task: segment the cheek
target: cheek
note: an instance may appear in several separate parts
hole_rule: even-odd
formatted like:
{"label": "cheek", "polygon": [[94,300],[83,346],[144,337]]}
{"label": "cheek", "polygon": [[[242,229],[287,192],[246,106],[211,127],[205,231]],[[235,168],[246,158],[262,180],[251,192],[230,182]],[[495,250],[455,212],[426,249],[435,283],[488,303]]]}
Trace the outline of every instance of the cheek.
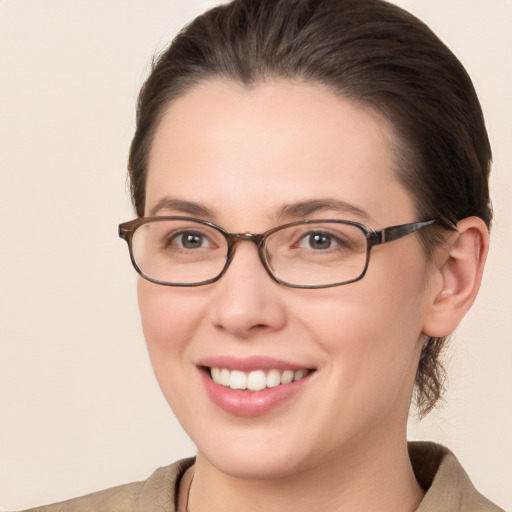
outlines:
{"label": "cheek", "polygon": [[356,371],[360,368],[373,364],[376,372],[391,370],[394,362],[409,350],[413,350],[421,333],[421,323],[420,306],[414,296],[403,297],[393,293],[375,294],[369,296],[352,290],[344,296],[332,299],[308,301],[307,308],[303,308],[306,313],[300,317],[299,322],[308,323],[307,330],[313,333],[317,343],[335,360],[351,362],[350,369]]}
{"label": "cheek", "polygon": [[171,379],[184,360],[182,356],[186,350],[188,342],[204,317],[204,313],[200,301],[189,289],[183,291],[151,283],[139,278],[138,287],[138,300],[143,330],[151,362],[158,380],[165,393],[165,386],[163,379]]}
{"label": "cheek", "polygon": [[201,328],[202,322],[205,316],[201,295],[192,289],[178,289],[157,285],[139,278],[138,287],[138,298],[143,330],[151,363],[158,383],[165,398],[184,427],[191,418],[199,417],[200,411],[195,403],[187,397],[193,397],[193,387],[198,377],[193,371],[195,367],[190,364],[190,342],[193,338],[196,331]]}
{"label": "cheek", "polygon": [[309,324],[307,329],[315,334],[317,343],[329,354],[335,379],[344,383],[342,387],[354,401],[379,395],[384,401],[392,400],[400,393],[408,393],[415,376],[423,334],[421,329],[426,293],[424,278],[418,271],[418,266],[406,263],[397,271],[388,271],[394,267],[389,265],[387,273],[378,273],[378,266],[362,280],[347,286],[329,290],[309,301],[304,296],[302,309],[307,312],[300,321]]}
{"label": "cheek", "polygon": [[196,296],[192,297],[188,289],[182,292],[178,289],[154,284],[140,278],[137,286],[139,308],[144,332],[148,345],[153,346],[161,345],[165,346],[178,344],[187,337],[187,332],[194,324],[195,317],[200,316],[201,308]]}

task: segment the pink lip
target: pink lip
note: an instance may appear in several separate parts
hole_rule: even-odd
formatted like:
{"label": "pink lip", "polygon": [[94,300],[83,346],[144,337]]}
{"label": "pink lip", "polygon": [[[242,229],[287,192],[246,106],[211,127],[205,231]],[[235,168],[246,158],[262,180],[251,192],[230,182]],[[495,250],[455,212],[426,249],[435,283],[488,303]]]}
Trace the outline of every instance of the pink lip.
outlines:
{"label": "pink lip", "polygon": [[[269,412],[293,397],[305,386],[309,383],[312,373],[300,380],[259,391],[234,390],[216,383],[212,380],[207,370],[202,369],[200,373],[208,396],[214,404],[227,413],[242,417],[253,417],[262,415]],[[255,357],[240,359],[227,356],[202,359],[199,366],[206,367],[214,367],[241,370],[247,372],[259,369],[264,370],[268,369],[295,370],[305,369],[302,366],[268,357]]]}
{"label": "pink lip", "polygon": [[255,370],[267,370],[274,369],[296,371],[307,368],[302,365],[296,364],[282,360],[265,356],[255,356],[244,358],[239,358],[231,356],[212,356],[200,360],[197,364],[198,366],[224,368],[231,370],[240,370],[245,372],[249,372]]}

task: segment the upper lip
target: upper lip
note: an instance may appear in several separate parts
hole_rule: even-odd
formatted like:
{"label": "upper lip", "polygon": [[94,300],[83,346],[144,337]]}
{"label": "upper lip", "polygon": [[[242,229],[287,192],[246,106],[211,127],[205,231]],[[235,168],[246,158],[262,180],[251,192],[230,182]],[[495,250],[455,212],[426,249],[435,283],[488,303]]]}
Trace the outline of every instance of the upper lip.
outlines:
{"label": "upper lip", "polygon": [[237,357],[226,355],[220,355],[202,358],[197,364],[199,366],[212,368],[223,368],[231,370],[238,370],[246,372],[257,370],[269,370],[273,369],[286,370],[291,370],[295,371],[305,369],[315,369],[305,365],[287,361],[276,358],[264,356]]}

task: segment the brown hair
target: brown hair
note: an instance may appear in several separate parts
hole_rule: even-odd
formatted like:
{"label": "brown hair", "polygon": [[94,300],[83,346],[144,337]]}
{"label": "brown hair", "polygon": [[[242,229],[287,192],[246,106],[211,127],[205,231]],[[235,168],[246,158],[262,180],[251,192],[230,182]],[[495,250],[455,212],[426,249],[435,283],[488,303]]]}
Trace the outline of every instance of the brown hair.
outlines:
{"label": "brown hair", "polygon": [[[152,70],[140,93],[137,111],[137,125],[129,156],[129,173],[133,203],[139,216],[144,216],[147,164],[153,136],[168,103],[198,84],[213,78],[225,78],[249,87],[273,79],[290,79],[322,84],[334,93],[381,114],[391,122],[400,140],[398,177],[415,197],[419,219],[444,218],[452,222],[474,215],[482,218],[489,227],[492,215],[488,187],[491,151],[479,102],[471,81],[461,63],[425,24],[407,12],[382,0],[236,0],[214,8],[197,18],[180,32],[167,49],[154,61]],[[441,396],[445,374],[439,356],[445,344],[445,338],[430,338],[426,342],[421,355],[415,385],[415,398],[421,416],[430,411]],[[421,235],[428,256],[437,240],[428,234]]]}

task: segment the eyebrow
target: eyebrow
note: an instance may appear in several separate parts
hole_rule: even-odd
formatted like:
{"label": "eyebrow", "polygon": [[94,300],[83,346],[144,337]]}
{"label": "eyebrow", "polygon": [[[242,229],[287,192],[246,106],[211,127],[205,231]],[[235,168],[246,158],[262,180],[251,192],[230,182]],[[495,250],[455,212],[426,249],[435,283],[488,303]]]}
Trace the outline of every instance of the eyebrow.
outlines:
{"label": "eyebrow", "polygon": [[149,214],[150,216],[154,216],[162,210],[171,210],[194,216],[200,216],[213,218],[214,216],[213,212],[205,206],[199,203],[168,197],[167,196],[162,198],[150,209]]}
{"label": "eyebrow", "polygon": [[305,218],[315,213],[326,211],[333,211],[344,214],[352,214],[367,220],[371,219],[367,213],[359,208],[343,201],[331,198],[324,199],[317,199],[302,201],[282,206],[278,213],[278,220],[284,217],[301,218]]}
{"label": "eyebrow", "polygon": [[[276,219],[279,221],[284,218],[299,218],[304,219],[313,214],[325,211],[334,211],[338,213],[355,215],[366,220],[372,219],[365,211],[355,206],[343,201],[332,198],[318,199],[306,200],[284,205],[277,211]],[[212,219],[216,216],[211,209],[200,203],[174,198],[166,196],[160,199],[149,211],[149,216],[155,216],[163,210],[168,210],[194,216],[206,217]]]}

